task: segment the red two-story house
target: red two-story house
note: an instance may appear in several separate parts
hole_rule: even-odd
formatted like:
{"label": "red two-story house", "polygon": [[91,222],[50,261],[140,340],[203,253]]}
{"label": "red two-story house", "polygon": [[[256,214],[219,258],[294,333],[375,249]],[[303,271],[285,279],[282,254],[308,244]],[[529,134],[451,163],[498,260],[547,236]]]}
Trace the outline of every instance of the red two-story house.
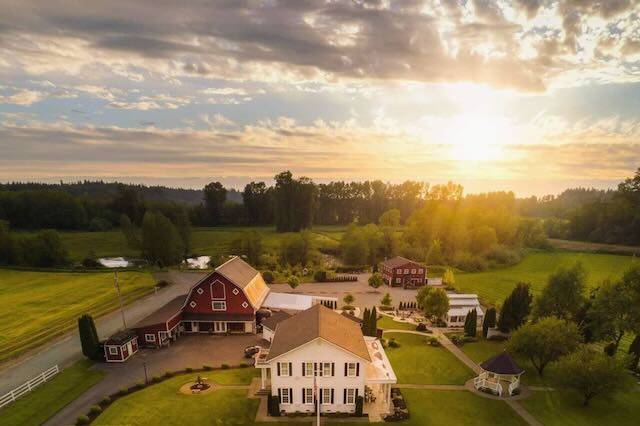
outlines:
{"label": "red two-story house", "polygon": [[426,282],[427,267],[421,264],[399,256],[393,258],[380,263],[379,270],[386,283],[391,286],[401,286],[405,288],[410,287],[416,287],[424,285]]}
{"label": "red two-story house", "polygon": [[267,295],[269,290],[260,273],[238,257],[234,257],[195,284],[186,295],[179,296],[137,323],[133,328],[136,332],[142,345],[153,346],[164,346],[182,333],[256,333],[256,313]]}

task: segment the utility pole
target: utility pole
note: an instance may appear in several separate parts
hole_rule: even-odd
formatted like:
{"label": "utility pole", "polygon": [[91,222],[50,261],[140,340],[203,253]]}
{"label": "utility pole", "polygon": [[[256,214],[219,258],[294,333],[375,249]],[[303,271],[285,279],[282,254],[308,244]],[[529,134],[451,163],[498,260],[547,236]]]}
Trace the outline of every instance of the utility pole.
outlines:
{"label": "utility pole", "polygon": [[114,282],[118,297],[122,318],[123,324],[125,329],[127,328],[123,305],[121,294],[118,279],[118,275],[117,271],[114,271]]}

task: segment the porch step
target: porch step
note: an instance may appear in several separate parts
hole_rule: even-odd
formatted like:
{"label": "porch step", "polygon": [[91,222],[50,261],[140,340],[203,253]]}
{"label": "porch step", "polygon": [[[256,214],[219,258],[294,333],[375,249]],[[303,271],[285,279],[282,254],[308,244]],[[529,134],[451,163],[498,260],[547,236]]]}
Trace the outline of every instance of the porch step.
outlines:
{"label": "porch step", "polygon": [[270,395],[271,393],[270,389],[261,389],[255,392],[256,395]]}

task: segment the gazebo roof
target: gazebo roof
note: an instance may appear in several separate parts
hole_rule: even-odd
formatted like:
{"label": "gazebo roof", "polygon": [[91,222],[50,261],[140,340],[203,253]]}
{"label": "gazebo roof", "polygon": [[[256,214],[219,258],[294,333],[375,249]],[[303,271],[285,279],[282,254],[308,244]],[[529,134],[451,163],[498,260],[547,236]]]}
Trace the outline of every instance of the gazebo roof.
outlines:
{"label": "gazebo roof", "polygon": [[498,374],[511,375],[518,375],[524,372],[507,353],[508,352],[504,351],[490,359],[483,362],[480,365],[483,370]]}

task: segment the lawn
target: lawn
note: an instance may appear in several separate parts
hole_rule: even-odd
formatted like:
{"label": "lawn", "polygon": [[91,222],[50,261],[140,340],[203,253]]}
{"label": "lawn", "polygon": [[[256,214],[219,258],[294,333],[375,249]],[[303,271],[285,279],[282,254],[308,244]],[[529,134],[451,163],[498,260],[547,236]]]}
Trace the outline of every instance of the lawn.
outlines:
{"label": "lawn", "polygon": [[399,384],[463,384],[469,379],[473,377],[473,372],[469,369],[445,348],[441,347],[432,347],[426,343],[426,337],[414,334],[392,333],[384,333],[385,338],[393,338],[400,344],[400,348],[387,348],[386,353],[393,367]]}
{"label": "lawn", "polygon": [[87,361],[80,361],[59,373],[53,380],[42,385],[34,391],[6,407],[0,411],[0,425],[21,425],[25,426],[34,425],[40,425],[99,381],[104,375],[103,371],[96,369],[90,369],[92,364]]}
{"label": "lawn", "polygon": [[382,315],[380,319],[379,319],[377,323],[377,327],[383,329],[392,329],[411,330],[416,330],[416,325],[411,323],[401,322],[395,321],[386,315]]}
{"label": "lawn", "polygon": [[523,425],[527,424],[504,402],[480,397],[466,391],[453,391],[402,389],[402,393],[406,400],[410,413],[410,419],[400,424],[409,425],[441,425],[472,426],[517,425]]}
{"label": "lawn", "polygon": [[[181,425],[188,424],[199,425],[252,424],[259,403],[259,399],[247,399],[247,389],[219,389],[205,395],[185,395],[178,392],[179,388],[185,383],[195,380],[196,374],[192,373],[175,377],[117,400],[101,414],[93,424],[98,425]],[[214,371],[201,373],[211,381],[225,384],[248,385],[253,377],[257,377],[258,371],[253,368]]]}
{"label": "lawn", "polygon": [[581,405],[581,398],[576,394],[564,391],[536,392],[529,398],[521,402],[525,408],[535,417],[547,426],[561,426],[608,425],[625,426],[638,425],[640,417],[640,388],[633,392],[619,393],[610,398],[594,398],[586,408]]}
{"label": "lawn", "polygon": [[588,272],[587,282],[589,286],[594,286],[609,277],[614,279],[620,277],[624,271],[628,267],[635,261],[635,257],[618,255],[553,251],[549,252],[533,252],[528,255],[519,263],[510,267],[485,272],[473,273],[456,273],[456,288],[462,292],[477,293],[484,304],[490,304],[501,303],[508,295],[516,284],[521,281],[531,283],[533,293],[538,294],[545,285],[550,274],[562,265],[571,265],[577,261],[581,261]]}
{"label": "lawn", "polygon": [[[96,316],[112,311],[119,305],[113,283],[113,272],[97,273],[45,272],[20,271],[0,268],[0,343],[0,362],[20,354],[76,327],[77,318],[84,313],[90,313]],[[153,290],[155,282],[150,273],[140,272],[120,272],[119,281],[124,301],[129,302]]]}
{"label": "lawn", "polygon": [[[264,246],[267,252],[276,252],[281,240],[288,233],[277,233],[274,227],[211,227],[207,228],[192,228],[192,252],[203,255],[232,254],[231,245],[234,240],[241,236],[243,232],[254,230],[262,233]],[[93,252],[96,257],[139,256],[138,252],[128,247],[121,231],[116,229],[111,231],[99,232],[60,232],[63,243],[69,252],[71,259],[79,262]],[[311,231],[315,244],[319,247],[336,247],[339,243],[345,227],[331,226],[316,226]]]}

